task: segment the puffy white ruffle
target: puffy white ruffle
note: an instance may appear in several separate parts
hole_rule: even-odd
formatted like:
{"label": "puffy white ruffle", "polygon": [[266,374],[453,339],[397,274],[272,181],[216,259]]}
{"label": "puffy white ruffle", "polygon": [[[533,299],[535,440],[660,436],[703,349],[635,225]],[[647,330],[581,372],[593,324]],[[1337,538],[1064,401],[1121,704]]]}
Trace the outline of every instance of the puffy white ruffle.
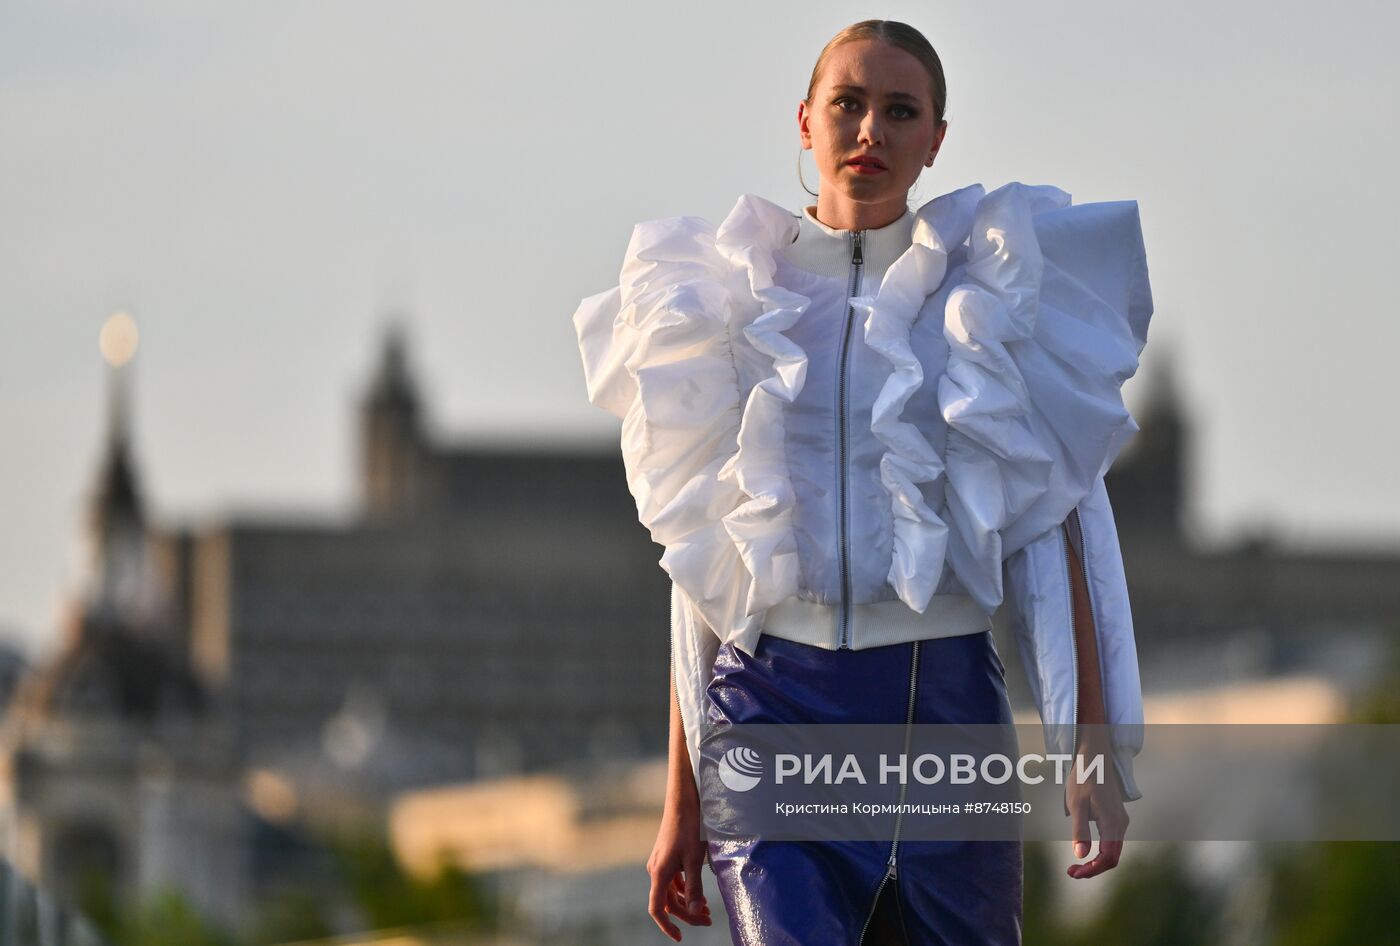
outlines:
{"label": "puffy white ruffle", "polygon": [[949,429],[946,450],[946,513],[955,537],[948,548],[948,562],[968,590],[989,612],[1002,602],[1002,560],[1067,517],[1138,429],[1122,398],[1122,384],[1136,372],[1152,307],[1137,205],[1129,201],[1072,206],[1070,195],[1052,186],[1030,186],[1016,182],[989,193],[976,205],[963,280],[948,293],[943,330],[950,347],[948,367],[939,382],[939,404]]}
{"label": "puffy white ruffle", "polygon": [[782,333],[796,323],[811,300],[774,283],[774,249],[793,240],[798,221],[784,209],[753,195],[744,195],[717,230],[702,218],[688,216],[645,222],[633,229],[618,288],[584,299],[574,315],[591,401],[623,419],[622,446],[628,481],[642,522],[665,549],[660,563],[720,637],[753,652],[766,609],[799,591],[798,553],[791,519],[795,498],[786,459],[783,405],[795,399],[805,380],[807,356]]}
{"label": "puffy white ruffle", "polygon": [[928,296],[940,288],[947,274],[949,250],[966,239],[973,211],[984,190],[978,184],[938,197],[921,207],[915,219],[911,245],[887,270],[875,293],[852,298],[853,307],[864,314],[865,341],[891,363],[892,372],[877,396],[872,411],[872,432],[887,450],[880,462],[880,479],[892,501],[892,559],[887,579],[900,599],[915,611],[924,612],[940,583],[949,544],[949,529],[943,518],[927,504],[920,485],[932,483],[945,474],[945,462],[919,426],[900,417],[908,400],[924,383],[924,370],[911,345],[911,330]]}
{"label": "puffy white ruffle", "polygon": [[[875,293],[852,300],[865,315],[865,340],[888,360],[892,369],[873,406],[872,432],[885,447],[879,474],[892,506],[893,536],[889,583],[906,605],[923,613],[948,567],[990,615],[1002,602],[1002,560],[1066,518],[1138,429],[1122,400],[1121,387],[1136,371],[1152,309],[1137,204],[1129,201],[1076,205],[1058,188],[1014,182],[988,193],[978,184],[935,198],[918,210],[911,247],[890,266]],[[807,369],[806,353],[784,334],[810,305],[808,297],[774,284],[775,253],[796,235],[797,218],[774,203],[745,194],[717,230],[697,216],[639,223],[632,234],[618,287],[583,300],[574,316],[591,401],[623,419],[623,455],[640,519],[665,550],[660,563],[719,636],[752,654],[766,609],[797,592],[800,576],[792,516],[795,499],[786,459],[784,407],[801,392]],[[967,260],[942,312],[950,360],[938,383],[938,403],[949,434],[941,457],[921,427],[900,416],[910,398],[927,380],[909,338],[926,300],[947,279],[950,250],[966,242]],[[943,477],[943,507],[930,508],[923,488]]]}

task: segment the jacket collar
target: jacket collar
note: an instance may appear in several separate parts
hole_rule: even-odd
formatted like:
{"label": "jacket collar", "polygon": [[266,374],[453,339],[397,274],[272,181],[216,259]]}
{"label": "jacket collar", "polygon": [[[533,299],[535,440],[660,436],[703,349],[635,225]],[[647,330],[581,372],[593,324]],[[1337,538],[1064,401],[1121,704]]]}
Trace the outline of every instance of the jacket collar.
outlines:
{"label": "jacket collar", "polygon": [[[756,194],[745,193],[717,229],[716,242],[721,252],[732,259],[749,256],[755,251],[768,258],[770,271],[772,254],[782,250],[791,262],[805,269],[804,259],[816,264],[815,272],[844,272],[849,263],[849,231],[830,229],[805,211],[800,216]],[[868,259],[878,259],[887,267],[916,244],[946,252],[967,241],[971,232],[974,213],[986,190],[980,182],[937,196],[883,228],[866,231]],[[842,268],[831,269],[830,254],[839,251]]]}
{"label": "jacket collar", "polygon": [[[797,267],[818,274],[830,276],[844,276],[849,272],[851,265],[853,230],[830,227],[817,219],[814,205],[803,208],[795,240],[782,251],[784,256]],[[862,252],[865,267],[872,272],[882,272],[911,245],[915,211],[907,208],[900,218],[882,227],[863,230]]]}

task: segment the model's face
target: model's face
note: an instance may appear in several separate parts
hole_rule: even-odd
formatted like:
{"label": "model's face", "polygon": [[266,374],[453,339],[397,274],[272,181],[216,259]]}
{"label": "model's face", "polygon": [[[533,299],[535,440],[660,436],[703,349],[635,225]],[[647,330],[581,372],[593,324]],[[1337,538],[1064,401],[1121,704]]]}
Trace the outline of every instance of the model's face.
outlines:
{"label": "model's face", "polygon": [[[901,49],[876,40],[860,40],[835,48],[809,104],[799,104],[799,127],[803,147],[813,150],[823,192],[835,193],[859,204],[887,204],[904,201],[923,168],[931,165],[947,129],[946,121],[936,124],[928,74],[917,58]],[[870,155],[884,166],[869,171],[850,162],[858,155]]]}

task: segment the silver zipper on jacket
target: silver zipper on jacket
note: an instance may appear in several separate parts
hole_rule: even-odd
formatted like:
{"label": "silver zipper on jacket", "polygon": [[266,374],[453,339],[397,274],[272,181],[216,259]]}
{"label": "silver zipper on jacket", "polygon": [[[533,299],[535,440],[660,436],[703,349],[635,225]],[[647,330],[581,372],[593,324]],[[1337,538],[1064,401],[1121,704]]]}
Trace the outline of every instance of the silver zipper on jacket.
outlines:
{"label": "silver zipper on jacket", "polygon": [[[901,785],[891,849],[886,865],[886,870],[880,881],[856,946],[861,946],[879,902],[880,897],[887,882],[897,877],[897,852],[903,813],[902,808],[907,794],[907,772]],[[905,740],[903,751],[906,764],[909,754],[915,706],[916,686],[921,641],[915,640],[913,644],[908,702],[906,720]]]}
{"label": "silver zipper on jacket", "polygon": [[839,617],[840,627],[840,649],[850,649],[849,634],[851,586],[849,551],[848,452],[848,362],[853,311],[850,299],[859,292],[863,263],[862,247],[863,230],[852,231],[851,275],[839,354],[837,388],[838,397],[837,414],[838,430],[837,461],[839,523],[839,557],[842,587]]}

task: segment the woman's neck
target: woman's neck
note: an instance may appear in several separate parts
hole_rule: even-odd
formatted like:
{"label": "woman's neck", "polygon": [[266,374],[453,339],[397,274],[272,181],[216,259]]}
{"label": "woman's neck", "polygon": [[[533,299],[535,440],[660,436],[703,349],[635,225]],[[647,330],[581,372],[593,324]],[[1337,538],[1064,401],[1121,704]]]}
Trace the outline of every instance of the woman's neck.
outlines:
{"label": "woman's neck", "polygon": [[883,228],[899,219],[907,210],[907,200],[903,198],[874,204],[852,201],[839,194],[832,194],[830,188],[823,188],[817,199],[815,207],[815,217],[826,226],[838,230],[870,230]]}

